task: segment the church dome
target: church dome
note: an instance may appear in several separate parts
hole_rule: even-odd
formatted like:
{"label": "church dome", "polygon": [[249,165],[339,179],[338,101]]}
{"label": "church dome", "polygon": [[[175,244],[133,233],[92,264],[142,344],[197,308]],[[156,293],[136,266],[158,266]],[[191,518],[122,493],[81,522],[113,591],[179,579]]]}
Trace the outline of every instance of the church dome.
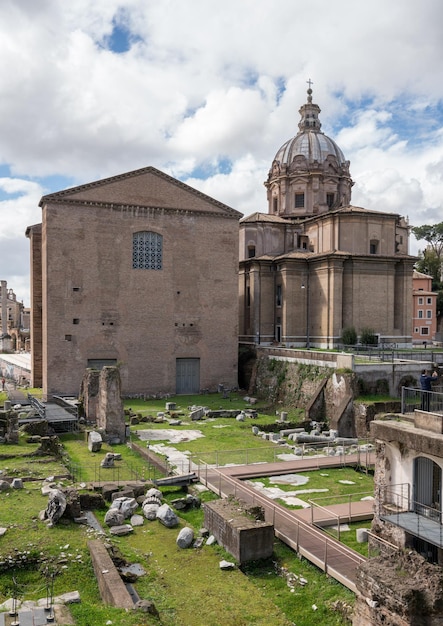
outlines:
{"label": "church dome", "polygon": [[323,133],[315,130],[301,130],[297,135],[286,142],[278,151],[274,159],[282,165],[290,165],[296,156],[304,156],[309,163],[317,162],[322,163],[326,160],[329,155],[335,157],[339,165],[345,164],[346,160],[342,151],[334,141]]}
{"label": "church dome", "polygon": [[301,118],[298,124],[299,132],[280,147],[275,156],[265,184],[267,188],[269,213],[287,218],[303,218],[349,205],[351,197],[351,188],[353,184],[349,170],[349,163],[336,142],[322,132],[319,117],[320,107],[312,102],[311,81],[309,85],[307,101],[299,110]]}

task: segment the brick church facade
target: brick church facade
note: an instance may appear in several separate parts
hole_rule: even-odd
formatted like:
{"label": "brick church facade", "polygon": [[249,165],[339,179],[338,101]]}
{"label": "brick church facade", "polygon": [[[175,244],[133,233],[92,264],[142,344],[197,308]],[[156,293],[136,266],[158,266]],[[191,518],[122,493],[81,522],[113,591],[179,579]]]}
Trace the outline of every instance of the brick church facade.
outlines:
{"label": "brick church facade", "polygon": [[28,228],[27,235],[31,242],[32,356],[32,386],[42,386],[45,398],[55,395],[78,395],[85,368],[99,368],[107,364],[119,364],[123,395],[193,393],[205,389],[216,390],[219,384],[230,387],[237,385],[238,312],[238,224],[240,213],[152,167],[142,169],[44,196],[41,201],[42,223]]}

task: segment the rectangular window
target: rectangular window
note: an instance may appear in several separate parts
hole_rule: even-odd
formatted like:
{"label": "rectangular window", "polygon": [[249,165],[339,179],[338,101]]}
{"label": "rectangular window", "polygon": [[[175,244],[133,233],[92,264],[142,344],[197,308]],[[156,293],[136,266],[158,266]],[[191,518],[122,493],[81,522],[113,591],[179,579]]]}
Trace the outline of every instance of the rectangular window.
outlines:
{"label": "rectangular window", "polygon": [[334,204],[334,194],[332,193],[327,193],[327,197],[326,198],[327,202],[327,206],[330,208],[332,208]]}
{"label": "rectangular window", "polygon": [[429,335],[429,328],[427,327],[421,327],[421,335]]}
{"label": "rectangular window", "polygon": [[423,310],[418,310],[418,318],[421,319],[423,318]]}
{"label": "rectangular window", "polygon": [[73,323],[74,325],[78,325],[80,321],[79,318],[73,318]]}
{"label": "rectangular window", "polygon": [[282,304],[282,287],[281,285],[277,285],[276,288],[276,305],[280,307]]}
{"label": "rectangular window", "polygon": [[418,305],[422,306],[423,304],[423,297],[419,297],[418,300]]}
{"label": "rectangular window", "polygon": [[253,245],[249,245],[248,248],[248,258],[252,258],[255,257],[255,246]]}
{"label": "rectangular window", "polygon": [[296,193],[295,196],[295,208],[303,208],[304,206],[304,193]]}
{"label": "rectangular window", "polygon": [[427,298],[427,303],[428,305],[432,305],[432,298],[430,297]]}
{"label": "rectangular window", "polygon": [[371,242],[370,245],[370,254],[377,254],[378,243],[376,242]]}
{"label": "rectangular window", "polygon": [[426,312],[426,316],[428,319],[432,318],[432,312],[431,310],[427,310]]}
{"label": "rectangular window", "polygon": [[246,301],[247,299],[247,306],[250,307],[251,301],[250,292],[250,288],[251,287],[247,286]]}

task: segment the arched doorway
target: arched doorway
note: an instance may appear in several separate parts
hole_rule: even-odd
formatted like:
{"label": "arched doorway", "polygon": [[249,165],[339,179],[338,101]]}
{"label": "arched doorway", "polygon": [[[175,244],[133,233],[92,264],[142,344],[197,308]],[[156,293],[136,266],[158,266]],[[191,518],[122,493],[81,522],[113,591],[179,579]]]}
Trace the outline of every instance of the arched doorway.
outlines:
{"label": "arched doorway", "polygon": [[416,457],[414,461],[414,483],[413,498],[416,508],[423,509],[421,513],[426,515],[427,507],[441,512],[441,499],[442,471],[440,466],[429,458],[423,457]]}

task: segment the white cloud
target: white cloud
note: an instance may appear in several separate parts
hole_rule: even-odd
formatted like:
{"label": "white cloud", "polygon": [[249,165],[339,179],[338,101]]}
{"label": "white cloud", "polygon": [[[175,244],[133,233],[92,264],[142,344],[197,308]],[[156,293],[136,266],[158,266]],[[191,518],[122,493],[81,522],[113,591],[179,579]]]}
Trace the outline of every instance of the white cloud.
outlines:
{"label": "white cloud", "polygon": [[[265,0],[163,0],[155,3],[142,0],[83,0],[68,3],[61,0],[5,0],[0,3],[0,84],[0,162],[4,200],[0,204],[0,273],[17,293],[24,269],[16,272],[9,264],[15,250],[25,257],[24,227],[39,220],[38,198],[66,176],[66,184],[75,184],[149,165],[165,170],[246,214],[267,209],[264,181],[276,150],[298,131],[298,108],[305,102],[308,77],[314,81],[314,99],[321,107],[322,130],[337,141],[351,163],[354,204],[408,215],[412,224],[442,220],[443,108],[443,40],[441,33],[443,5],[439,0],[404,0],[400,3],[310,0],[309,6],[299,0],[281,0],[277,6]],[[122,55],[109,49],[115,25],[129,29],[132,47]]]}

